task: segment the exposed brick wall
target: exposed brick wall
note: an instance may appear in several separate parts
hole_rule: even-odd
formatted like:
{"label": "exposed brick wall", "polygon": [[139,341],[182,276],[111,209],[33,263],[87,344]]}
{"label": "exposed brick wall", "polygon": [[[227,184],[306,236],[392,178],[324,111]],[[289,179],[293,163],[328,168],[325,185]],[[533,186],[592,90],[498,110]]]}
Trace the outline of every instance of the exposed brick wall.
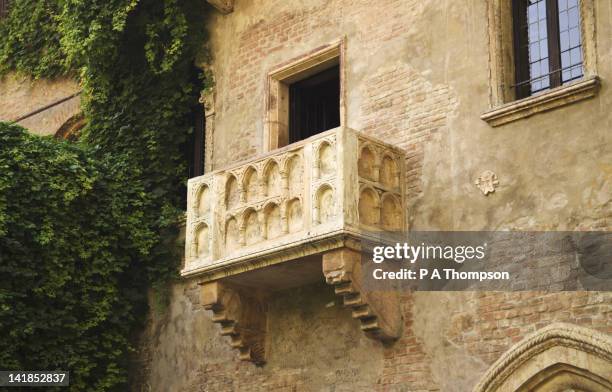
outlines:
{"label": "exposed brick wall", "polygon": [[[236,51],[236,56],[234,60],[236,65],[229,86],[229,92],[234,100],[238,101],[259,90],[265,80],[267,70],[262,68],[262,60],[267,57],[272,57],[284,49],[302,42],[315,31],[319,31],[326,28],[325,21],[339,17],[340,10],[331,1],[315,7],[306,8],[297,12],[283,12],[268,19],[261,19],[246,27],[239,36]],[[291,58],[284,58],[285,62]]]}
{"label": "exposed brick wall", "polygon": [[[529,334],[554,322],[564,322],[588,327],[612,335],[612,293],[590,292],[565,292],[559,293],[529,292],[506,293],[502,292],[473,292],[453,294],[474,305],[471,311],[455,311],[450,316],[450,323],[446,325],[432,325],[428,328],[444,328],[443,334],[449,343],[468,353],[477,360],[489,366],[516,343]],[[414,319],[420,315],[414,314],[412,294],[403,296],[403,309],[405,320],[405,328],[402,338],[383,352],[385,357],[382,382],[378,389],[382,391],[449,391],[441,388],[440,381],[433,377],[431,372],[432,360],[431,353],[427,352],[421,337],[413,329]],[[438,298],[435,294],[421,293],[418,295],[430,297],[433,302]],[[453,391],[468,391],[458,383]],[[448,366],[464,366],[469,371],[465,364],[448,362]]]}
{"label": "exposed brick wall", "polygon": [[382,382],[379,390],[386,391],[397,389],[397,387],[402,386],[407,390],[414,391],[434,391],[439,390],[432,376],[430,366],[431,358],[425,351],[423,344],[419,337],[415,335],[413,328],[415,315],[413,311],[413,294],[406,294],[402,296],[402,310],[404,318],[404,328],[402,336],[399,340],[389,347],[385,348],[384,355],[385,360],[384,363]]}
{"label": "exposed brick wall", "polygon": [[453,327],[448,331],[449,338],[454,342],[462,345],[472,354],[487,363],[491,363],[512,346],[529,334],[554,322],[565,322],[579,325],[612,334],[612,293],[594,292],[571,292],[553,293],[526,291],[517,293],[475,293],[470,300],[477,304],[476,313],[457,313],[453,315]]}
{"label": "exposed brick wall", "polygon": [[407,191],[410,199],[414,199],[423,193],[421,183],[424,153],[424,144],[431,141],[434,134],[448,125],[448,118],[452,115],[458,104],[456,96],[447,85],[434,85],[414,70],[405,65],[395,65],[381,70],[369,77],[360,90],[364,99],[361,109],[363,118],[363,131],[403,148],[408,152],[407,161]]}
{"label": "exposed brick wall", "polygon": [[[232,126],[231,132],[237,136],[215,146],[215,167],[220,167],[238,159],[248,158],[262,152],[261,133],[264,109],[264,91],[267,73],[271,70],[328,43],[350,35],[351,45],[348,50],[347,60],[350,64],[366,53],[393,42],[400,42],[412,28],[406,21],[419,17],[424,7],[419,1],[387,0],[375,2],[360,0],[307,1],[300,7],[270,7],[271,13],[266,12],[258,17],[249,17],[230,28],[231,34],[235,36],[235,43],[228,47],[229,55],[217,64],[218,90],[217,118],[222,119],[215,127],[221,132],[229,132],[223,128]],[[237,4],[235,14],[249,15],[256,8],[263,8],[252,4]],[[235,115],[240,112],[250,112],[254,121],[241,123],[238,130]],[[222,122],[229,115],[232,119],[231,125]],[[356,92],[357,85],[346,86]],[[396,97],[395,102],[404,98],[401,94]],[[411,175],[418,176],[416,171]]]}

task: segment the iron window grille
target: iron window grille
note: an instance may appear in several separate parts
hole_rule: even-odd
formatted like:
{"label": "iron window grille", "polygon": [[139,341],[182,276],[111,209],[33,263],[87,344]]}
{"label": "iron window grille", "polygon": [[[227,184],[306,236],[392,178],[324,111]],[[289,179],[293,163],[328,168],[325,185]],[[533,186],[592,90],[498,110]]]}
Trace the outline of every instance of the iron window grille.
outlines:
{"label": "iron window grille", "polygon": [[581,35],[579,0],[513,0],[513,17],[515,56],[515,72],[516,82],[513,86],[516,90],[517,100],[561,85],[570,81],[580,78],[584,75]]}

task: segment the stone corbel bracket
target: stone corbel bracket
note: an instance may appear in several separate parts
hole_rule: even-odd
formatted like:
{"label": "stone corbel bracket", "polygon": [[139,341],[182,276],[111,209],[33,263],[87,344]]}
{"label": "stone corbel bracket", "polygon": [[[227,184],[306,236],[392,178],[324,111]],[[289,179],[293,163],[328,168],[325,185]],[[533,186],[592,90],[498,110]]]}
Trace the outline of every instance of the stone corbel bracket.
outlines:
{"label": "stone corbel bracket", "polygon": [[230,337],[230,345],[239,351],[239,356],[241,360],[253,362],[257,365],[263,365],[265,361],[265,340],[267,313],[263,294],[251,290],[247,293],[244,289],[230,286],[222,282],[217,281],[202,284],[200,294],[204,308],[213,312],[213,322],[221,324],[221,335]]}
{"label": "stone corbel bracket", "polygon": [[402,318],[400,310],[399,294],[395,291],[384,292],[374,291],[362,291],[361,254],[353,250],[344,248],[331,251],[323,255],[323,271],[327,283],[334,286],[336,294],[342,297],[344,305],[352,308],[352,317],[359,320],[361,324],[361,328],[368,337],[386,342],[395,340],[400,337],[402,329]]}
{"label": "stone corbel bracket", "polygon": [[234,4],[234,0],[207,0],[207,2],[220,12],[223,14],[228,14],[232,12],[233,12]]}
{"label": "stone corbel bracket", "polygon": [[[385,342],[394,341],[400,337],[403,323],[400,308],[399,295],[397,291],[363,291],[361,267],[361,253],[348,248],[341,248],[325,252],[322,257],[323,273],[327,283],[334,286],[335,293],[342,297],[344,305],[352,309],[352,317],[360,321],[362,331],[370,338]],[[265,364],[265,344],[267,320],[266,296],[264,292],[251,289],[247,289],[218,280],[200,284],[201,302],[204,308],[213,312],[212,321],[221,325],[221,336],[229,336],[231,346],[239,351],[239,359],[261,365]]]}

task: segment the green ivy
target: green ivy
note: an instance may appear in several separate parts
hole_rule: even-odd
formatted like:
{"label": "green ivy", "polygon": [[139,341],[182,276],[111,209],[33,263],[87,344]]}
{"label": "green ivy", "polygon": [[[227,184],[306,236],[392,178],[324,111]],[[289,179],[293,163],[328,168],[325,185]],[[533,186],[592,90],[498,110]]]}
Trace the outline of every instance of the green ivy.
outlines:
{"label": "green ivy", "polygon": [[0,75],[12,70],[16,70],[35,78],[60,76],[67,73],[68,69],[64,60],[65,54],[60,45],[60,35],[58,23],[58,19],[61,7],[59,0],[15,0],[10,2],[10,15],[0,23]]}
{"label": "green ivy", "polygon": [[198,0],[13,0],[8,18],[0,23],[0,34],[6,38],[0,46],[0,76],[13,70],[37,78],[69,75],[78,78],[83,89],[82,104],[87,124],[78,142],[70,144],[27,134],[22,128],[0,123],[0,267],[3,275],[0,288],[0,369],[70,369],[72,390],[126,390],[130,337],[139,329],[147,308],[146,291],[175,277],[180,257],[177,251],[178,222],[184,209],[186,176],[185,145],[192,131],[191,111],[201,91],[211,85],[210,79],[197,73],[193,65],[197,54],[204,53],[204,4]]}
{"label": "green ivy", "polygon": [[105,390],[124,382],[129,334],[145,304],[141,292],[146,290],[146,280],[136,276],[141,258],[146,254],[153,233],[141,224],[144,189],[132,167],[110,156],[103,160],[94,157],[94,152],[81,146],[29,134],[22,127],[0,123],[0,240],[0,335],[0,369],[63,369],[71,371],[72,390]]}

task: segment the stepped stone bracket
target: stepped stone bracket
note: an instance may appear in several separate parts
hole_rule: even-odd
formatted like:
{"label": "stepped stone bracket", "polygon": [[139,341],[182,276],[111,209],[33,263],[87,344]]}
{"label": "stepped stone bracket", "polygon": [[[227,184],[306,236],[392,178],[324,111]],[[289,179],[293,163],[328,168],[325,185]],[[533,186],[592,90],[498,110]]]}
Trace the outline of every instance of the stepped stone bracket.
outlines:
{"label": "stepped stone bracket", "polygon": [[201,302],[204,308],[213,312],[212,321],[221,325],[221,335],[230,337],[230,345],[239,351],[239,358],[244,361],[249,361],[262,366],[265,362],[265,335],[267,314],[263,294],[252,290],[248,291],[241,288],[231,286],[221,282],[217,281],[201,284]]}
{"label": "stepped stone bracket", "polygon": [[362,291],[361,254],[353,250],[343,248],[328,252],[323,255],[323,272],[327,283],[334,286],[336,294],[342,297],[344,305],[352,308],[352,317],[360,321],[362,329],[368,337],[383,341],[392,341],[400,338],[402,327],[402,319],[400,308],[399,294],[395,291],[384,292],[374,291]]}

